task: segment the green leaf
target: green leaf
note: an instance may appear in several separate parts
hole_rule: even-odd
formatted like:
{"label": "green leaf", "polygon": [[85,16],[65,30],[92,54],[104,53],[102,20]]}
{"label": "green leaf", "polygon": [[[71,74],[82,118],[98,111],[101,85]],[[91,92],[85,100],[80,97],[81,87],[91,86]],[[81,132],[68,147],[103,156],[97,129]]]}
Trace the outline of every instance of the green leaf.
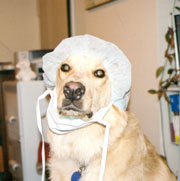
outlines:
{"label": "green leaf", "polygon": [[171,63],[173,59],[173,57],[168,54],[167,56],[166,56],[169,62]]}
{"label": "green leaf", "polygon": [[180,11],[180,7],[176,7],[174,8]]}
{"label": "green leaf", "polygon": [[164,66],[162,66],[158,68],[156,72],[156,77],[157,79],[164,70]]}
{"label": "green leaf", "polygon": [[151,90],[148,90],[148,93],[152,94],[156,94],[157,92],[157,91],[153,89],[149,89]]}
{"label": "green leaf", "polygon": [[170,76],[174,71],[174,69],[168,69],[168,72],[167,72]]}
{"label": "green leaf", "polygon": [[168,43],[170,42],[170,34],[169,29],[165,35],[165,38]]}

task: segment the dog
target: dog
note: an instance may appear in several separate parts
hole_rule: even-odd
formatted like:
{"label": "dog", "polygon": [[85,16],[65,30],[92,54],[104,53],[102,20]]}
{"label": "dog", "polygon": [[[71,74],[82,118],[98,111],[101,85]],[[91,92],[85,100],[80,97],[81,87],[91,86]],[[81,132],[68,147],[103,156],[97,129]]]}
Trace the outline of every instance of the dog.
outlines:
{"label": "dog", "polygon": [[[123,111],[112,105],[112,106],[103,119],[110,124],[110,130],[108,144],[106,163],[103,180],[106,181],[175,181],[176,178],[169,169],[167,165],[156,152],[155,149],[145,136],[140,128],[139,123],[133,114]],[[107,71],[100,60],[81,55],[72,55],[60,64],[56,73],[57,110],[62,117],[70,116],[80,118],[87,121],[91,119],[96,112],[110,103],[112,94],[111,85]],[[51,181],[70,181],[72,174],[80,169],[82,170],[80,181],[98,181],[100,171],[102,150],[104,138],[105,129],[102,125],[95,123],[88,126],[71,132],[66,134],[60,135],[53,133],[49,128],[48,133],[48,140],[50,144],[50,157],[49,161],[50,177]]]}

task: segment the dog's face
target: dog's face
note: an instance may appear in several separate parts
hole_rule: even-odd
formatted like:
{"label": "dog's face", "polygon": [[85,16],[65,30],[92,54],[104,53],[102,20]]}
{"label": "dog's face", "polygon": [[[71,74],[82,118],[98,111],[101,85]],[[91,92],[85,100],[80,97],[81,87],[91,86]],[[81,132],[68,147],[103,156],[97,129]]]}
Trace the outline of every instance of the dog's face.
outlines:
{"label": "dog's face", "polygon": [[74,116],[79,117],[86,120],[92,117],[95,112],[96,112],[101,108],[106,106],[110,103],[111,95],[111,85],[108,76],[107,72],[102,64],[101,60],[96,59],[78,55],[73,55],[63,62],[59,67],[57,71],[57,78],[56,82],[57,92],[57,108],[60,115],[65,116]]}

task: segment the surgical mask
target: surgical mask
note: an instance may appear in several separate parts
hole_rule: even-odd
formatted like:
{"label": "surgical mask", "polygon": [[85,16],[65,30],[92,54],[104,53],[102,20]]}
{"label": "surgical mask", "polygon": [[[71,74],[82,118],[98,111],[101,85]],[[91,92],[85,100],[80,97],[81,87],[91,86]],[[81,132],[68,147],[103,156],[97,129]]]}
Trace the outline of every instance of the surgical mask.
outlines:
{"label": "surgical mask", "polygon": [[56,133],[57,134],[66,134],[68,133],[87,126],[94,123],[97,123],[104,126],[105,127],[105,131],[103,147],[102,154],[101,165],[100,170],[99,181],[103,181],[103,178],[106,161],[107,150],[110,125],[109,123],[103,120],[103,119],[110,108],[111,108],[112,104],[111,102],[108,106],[101,109],[97,112],[94,115],[91,120],[87,121],[78,118],[76,119],[72,119],[60,117],[60,116],[57,110],[57,95],[55,87],[54,90],[46,90],[42,95],[38,97],[37,106],[36,108],[37,116],[38,127],[42,137],[43,146],[42,147],[42,181],[44,181],[45,171],[45,163],[44,142],[44,138],[43,134],[41,117],[40,108],[40,100],[45,99],[47,95],[50,95],[51,99],[48,106],[47,110],[47,114],[46,114],[48,122],[48,125],[52,132]]}

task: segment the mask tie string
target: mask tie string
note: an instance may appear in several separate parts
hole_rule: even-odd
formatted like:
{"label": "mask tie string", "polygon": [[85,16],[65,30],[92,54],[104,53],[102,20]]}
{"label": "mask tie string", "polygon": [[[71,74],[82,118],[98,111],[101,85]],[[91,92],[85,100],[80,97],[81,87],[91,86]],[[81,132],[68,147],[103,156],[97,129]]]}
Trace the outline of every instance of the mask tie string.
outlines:
{"label": "mask tie string", "polygon": [[41,181],[44,181],[45,177],[45,152],[44,143],[44,139],[42,125],[41,119],[40,106],[40,100],[44,99],[46,96],[50,94],[51,96],[51,90],[46,90],[43,94],[38,97],[37,102],[36,109],[37,119],[37,123],[40,134],[41,132],[42,142],[42,148],[41,152],[42,160],[42,174]]}
{"label": "mask tie string", "polygon": [[104,172],[105,168],[107,155],[108,143],[109,134],[110,128],[110,124],[104,121],[99,121],[97,122],[105,126],[106,127],[105,130],[104,140],[102,153],[101,164],[100,170],[99,181],[103,181]]}
{"label": "mask tie string", "polygon": [[[107,153],[108,141],[110,128],[110,124],[107,122],[103,120],[103,119],[107,112],[110,108],[112,105],[112,103],[100,114],[103,115],[99,120],[100,121],[95,121],[95,120],[91,123],[96,122],[106,127],[105,130],[103,146],[101,162],[100,173],[99,177],[99,181],[103,181],[104,169],[105,169]],[[38,97],[36,109],[37,119],[38,128],[41,134],[42,140],[42,150],[41,154],[42,156],[42,174],[41,181],[44,181],[45,177],[45,156],[44,139],[42,127],[41,115],[40,110],[40,100],[44,99],[47,95],[50,95],[52,99],[53,94],[52,96],[53,92],[50,90],[46,90],[43,94]]]}
{"label": "mask tie string", "polygon": [[112,106],[113,103],[111,102],[104,110],[102,114],[103,115],[99,121],[96,121],[100,124],[106,127],[105,130],[104,138],[103,147],[102,153],[101,164],[99,177],[99,181],[103,181],[104,172],[106,164],[107,153],[108,147],[109,134],[110,130],[110,124],[107,122],[103,120],[103,119],[108,111]]}

